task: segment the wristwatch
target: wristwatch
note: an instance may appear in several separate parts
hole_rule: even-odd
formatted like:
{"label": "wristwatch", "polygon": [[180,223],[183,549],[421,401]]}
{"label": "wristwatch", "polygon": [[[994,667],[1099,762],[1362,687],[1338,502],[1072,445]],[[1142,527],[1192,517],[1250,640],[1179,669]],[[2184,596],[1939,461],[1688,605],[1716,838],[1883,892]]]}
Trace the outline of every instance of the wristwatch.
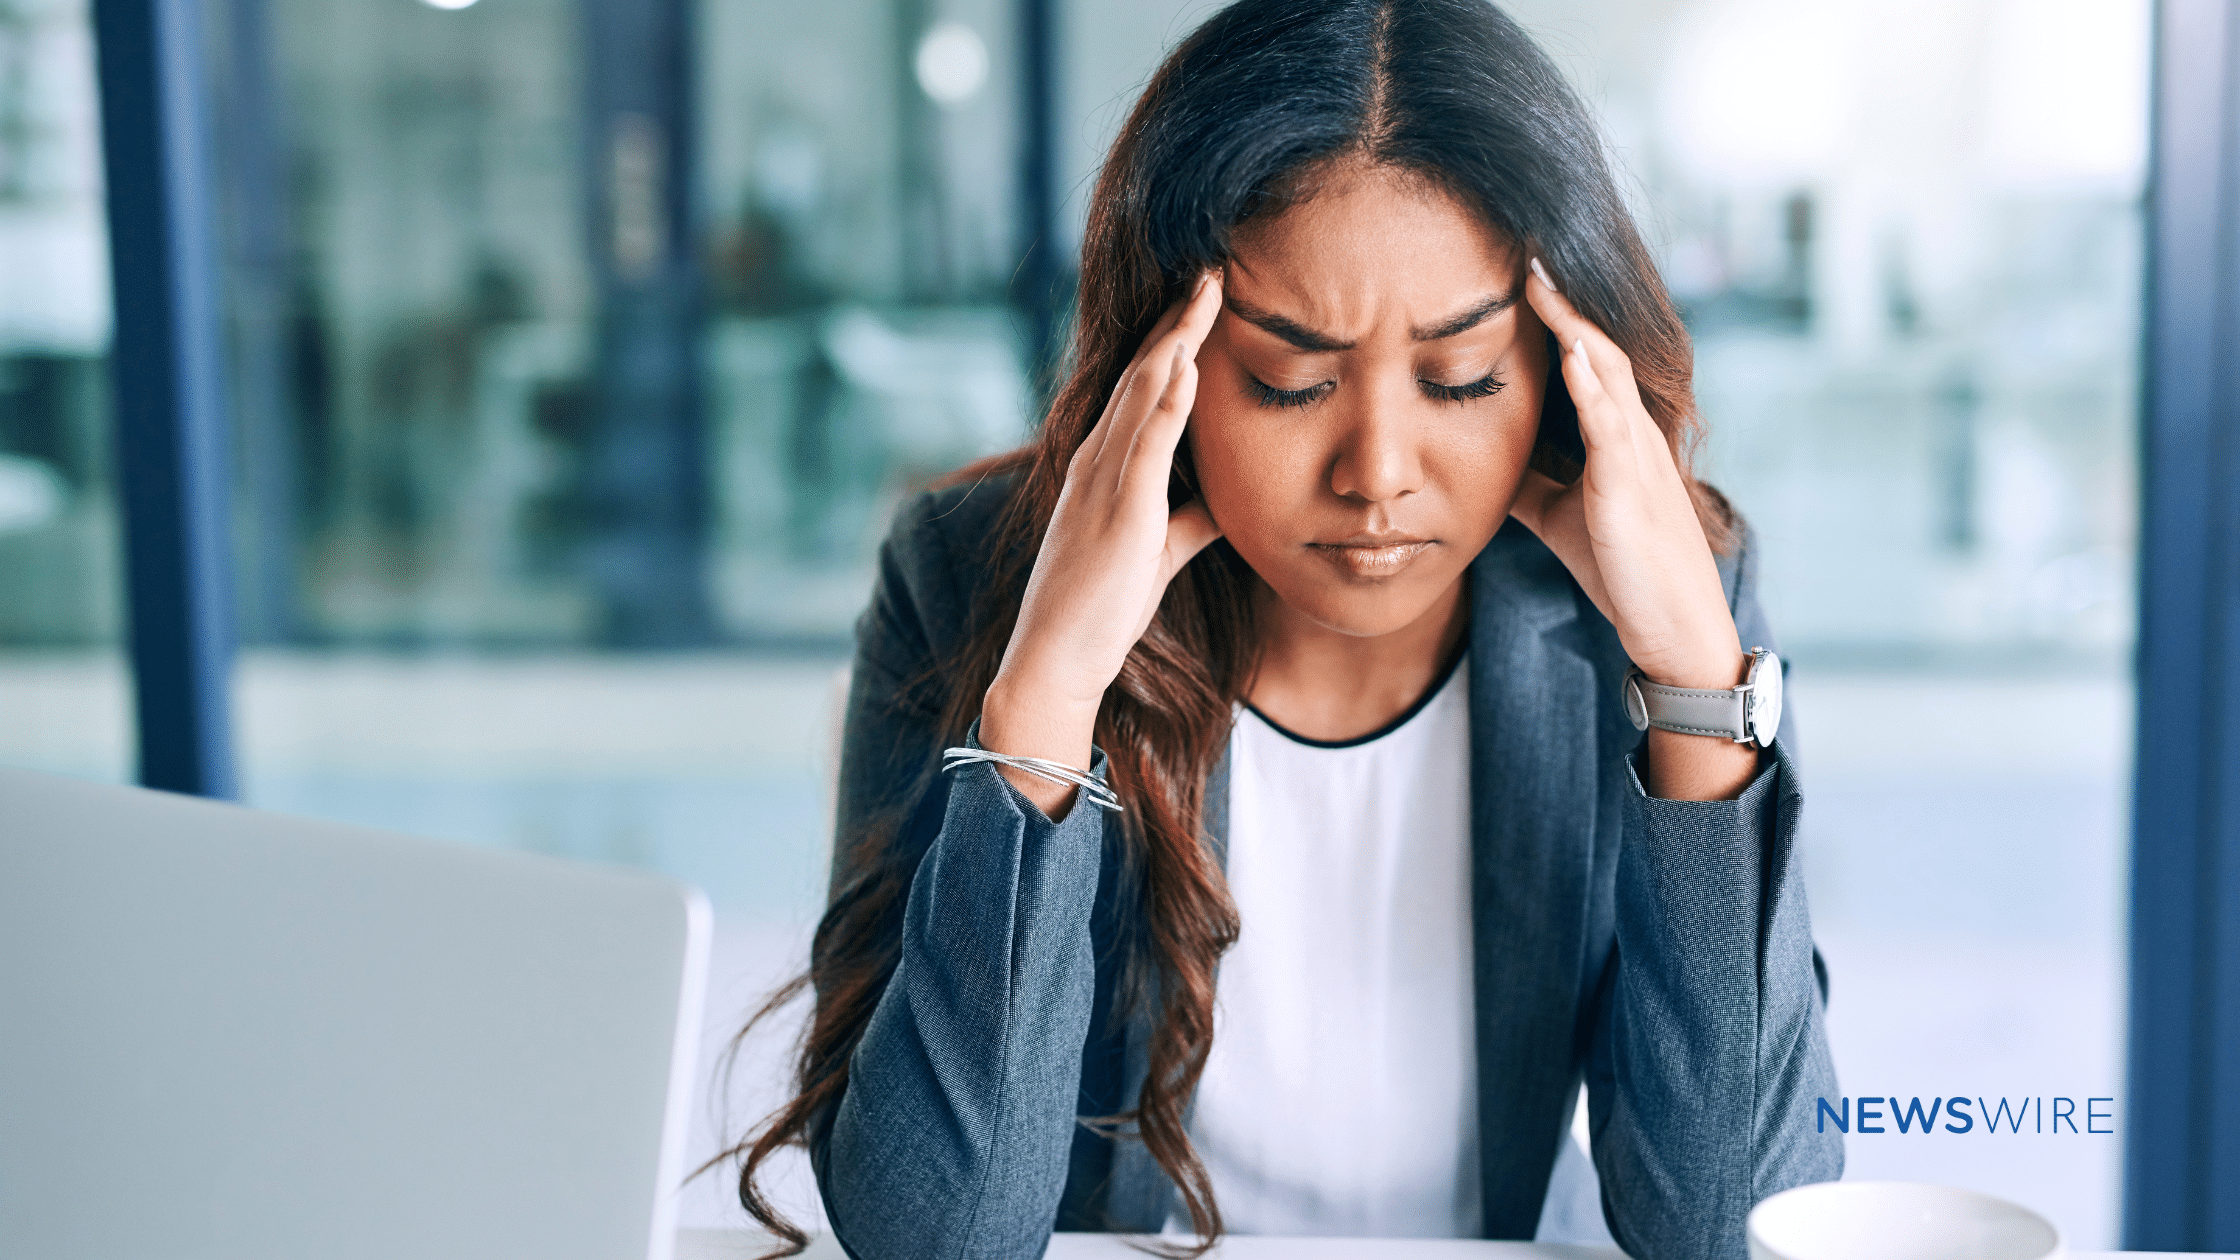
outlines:
{"label": "wristwatch", "polygon": [[1746,681],[1730,689],[1689,689],[1666,686],[1649,681],[1637,666],[1629,669],[1622,690],[1627,715],[1637,731],[1654,727],[1679,733],[1726,737],[1739,744],[1752,743],[1764,748],[1773,744],[1782,713],[1782,671],[1777,655],[1761,647],[1753,647]]}

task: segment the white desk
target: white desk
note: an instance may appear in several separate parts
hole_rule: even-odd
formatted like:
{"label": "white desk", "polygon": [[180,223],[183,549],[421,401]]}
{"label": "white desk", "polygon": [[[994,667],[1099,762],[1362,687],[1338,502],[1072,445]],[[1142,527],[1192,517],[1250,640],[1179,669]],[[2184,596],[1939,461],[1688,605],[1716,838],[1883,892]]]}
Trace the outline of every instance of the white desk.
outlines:
{"label": "white desk", "polygon": [[[1622,1252],[1609,1248],[1471,1240],[1396,1240],[1271,1238],[1231,1236],[1210,1255],[1228,1260],[1368,1260],[1372,1257],[1395,1257],[1414,1260],[1625,1260]],[[675,1260],[749,1260],[770,1248],[769,1237],[753,1231],[681,1230]],[[1147,1253],[1127,1245],[1118,1235],[1062,1232],[1054,1236],[1045,1260],[1147,1260]],[[828,1236],[816,1238],[801,1260],[844,1260],[845,1254]]]}
{"label": "white desk", "polygon": [[[1623,1253],[1614,1249],[1553,1244],[1467,1240],[1296,1239],[1231,1236],[1211,1255],[1230,1260],[1513,1260],[1624,1260]],[[676,1260],[747,1260],[769,1250],[770,1240],[760,1233],[743,1230],[681,1230]],[[1145,1254],[1112,1235],[1060,1233],[1054,1237],[1045,1260],[1145,1260]],[[2071,1252],[2068,1260],[2150,1260],[2156,1256],[2174,1260],[2205,1260],[2203,1253]],[[828,1237],[819,1237],[804,1255],[803,1260],[844,1260],[844,1252]]]}

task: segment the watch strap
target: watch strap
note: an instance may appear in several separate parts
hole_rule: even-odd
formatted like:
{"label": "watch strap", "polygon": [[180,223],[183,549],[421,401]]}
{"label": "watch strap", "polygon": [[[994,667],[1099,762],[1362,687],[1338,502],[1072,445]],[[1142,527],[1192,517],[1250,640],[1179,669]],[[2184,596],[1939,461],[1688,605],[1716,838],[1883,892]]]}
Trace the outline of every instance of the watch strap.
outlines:
{"label": "watch strap", "polygon": [[[1729,689],[1691,689],[1674,687],[1651,682],[1637,668],[1628,674],[1627,708],[1637,730],[1654,727],[1679,733],[1723,737],[1738,741],[1747,739],[1746,691]],[[1639,697],[1640,707],[1636,709],[1635,696]]]}

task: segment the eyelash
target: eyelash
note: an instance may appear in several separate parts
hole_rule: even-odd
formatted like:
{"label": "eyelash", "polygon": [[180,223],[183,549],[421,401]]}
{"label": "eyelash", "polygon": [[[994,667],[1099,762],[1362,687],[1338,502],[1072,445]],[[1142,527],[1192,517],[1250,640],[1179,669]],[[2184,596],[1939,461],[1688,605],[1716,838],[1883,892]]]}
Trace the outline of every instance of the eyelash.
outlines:
{"label": "eyelash", "polygon": [[[1284,390],[1276,388],[1247,375],[1248,390],[1260,406],[1281,408],[1304,407],[1320,399],[1335,385],[1328,381],[1299,390]],[[1447,385],[1419,379],[1418,383],[1431,399],[1446,402],[1462,402],[1490,397],[1499,392],[1506,384],[1495,375],[1490,374],[1478,380],[1458,385]]]}
{"label": "eyelash", "polygon": [[1491,373],[1475,381],[1459,385],[1446,385],[1418,379],[1420,384],[1428,396],[1440,401],[1461,402],[1490,397],[1499,392],[1506,384],[1495,375]]}
{"label": "eyelash", "polygon": [[1304,407],[1317,400],[1329,391],[1335,383],[1327,381],[1299,390],[1284,390],[1273,387],[1247,374],[1248,389],[1260,406],[1281,408]]}

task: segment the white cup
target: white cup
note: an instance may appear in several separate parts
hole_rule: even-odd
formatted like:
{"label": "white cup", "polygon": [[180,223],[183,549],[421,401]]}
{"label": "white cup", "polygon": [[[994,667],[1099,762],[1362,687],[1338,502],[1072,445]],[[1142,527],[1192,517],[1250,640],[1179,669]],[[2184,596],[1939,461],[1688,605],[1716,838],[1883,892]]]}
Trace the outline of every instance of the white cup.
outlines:
{"label": "white cup", "polygon": [[1769,1197],[1751,1211],[1746,1221],[1750,1260],[2055,1260],[2065,1254],[2059,1231],[2039,1214],[1992,1196],[1953,1187],[1901,1182],[1833,1182],[1801,1186]]}

